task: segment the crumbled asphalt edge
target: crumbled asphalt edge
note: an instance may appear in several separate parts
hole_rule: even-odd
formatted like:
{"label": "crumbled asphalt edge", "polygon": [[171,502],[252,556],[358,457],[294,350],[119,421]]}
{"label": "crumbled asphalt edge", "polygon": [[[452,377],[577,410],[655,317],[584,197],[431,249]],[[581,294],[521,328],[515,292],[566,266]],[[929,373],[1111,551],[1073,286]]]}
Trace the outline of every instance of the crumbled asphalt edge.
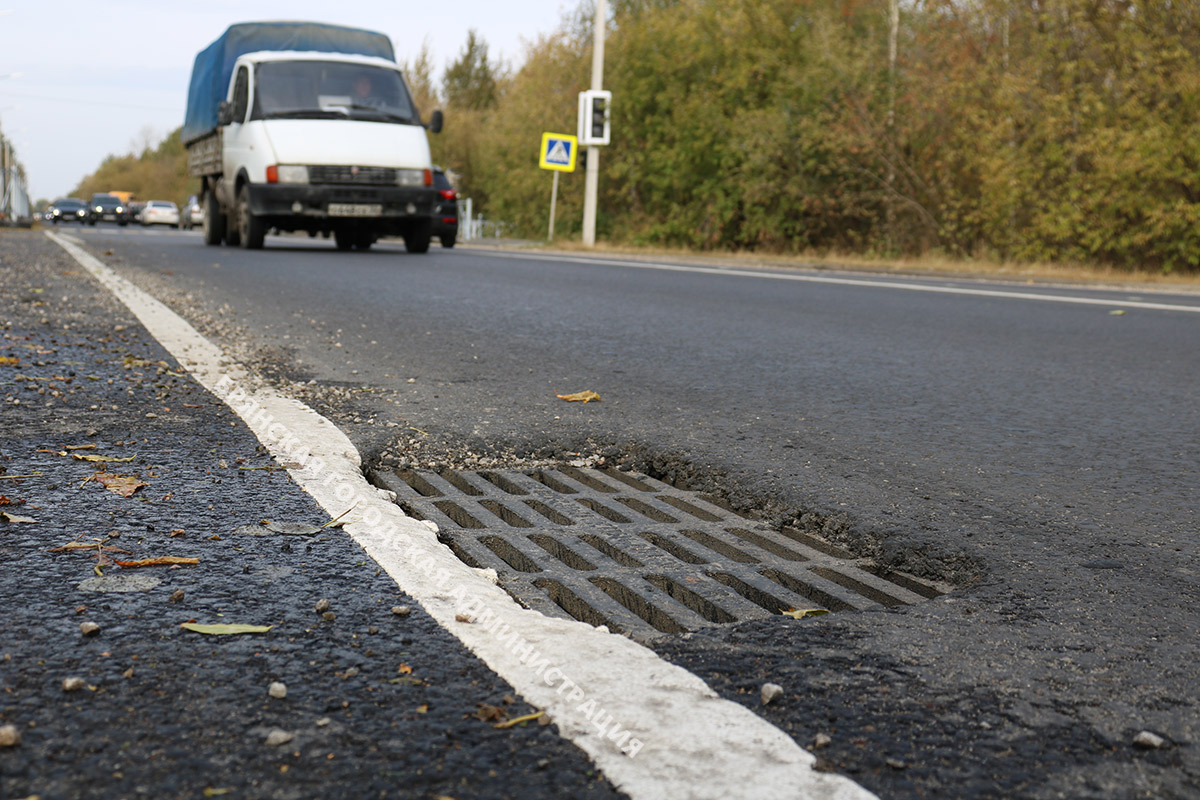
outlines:
{"label": "crumbled asphalt edge", "polygon": [[[472,716],[484,704],[505,709],[510,717],[532,710],[393,584],[348,536],[332,528],[313,536],[249,536],[235,531],[263,519],[321,525],[329,518],[278,469],[237,417],[188,377],[132,317],[59,248],[35,233],[4,231],[0,233],[0,354],[21,362],[0,367],[0,494],[10,499],[0,510],[38,520],[34,524],[0,521],[0,595],[8,600],[0,633],[0,725],[17,725],[22,743],[0,750],[0,798],[201,797],[213,789],[233,797],[621,797],[554,727],[527,723],[504,731]],[[92,552],[50,552],[69,541],[106,542],[110,559],[196,557],[198,566],[128,569],[104,565],[106,576],[136,574],[160,581],[149,591],[117,594],[81,591],[98,560]],[[267,634],[210,637],[178,627],[187,621],[275,625]],[[120,497],[89,478],[103,469],[148,483],[129,499]],[[64,446],[97,445],[77,453],[136,458],[130,463],[93,464],[60,455]],[[266,735],[278,728],[295,737],[283,747],[266,746]],[[286,700],[267,695],[272,680],[288,685]],[[67,694],[61,681],[81,677],[86,688]],[[100,625],[100,633],[85,637],[78,626],[86,620]],[[321,598],[330,600],[330,619],[315,610]],[[391,613],[397,604],[413,607],[407,617]]]}

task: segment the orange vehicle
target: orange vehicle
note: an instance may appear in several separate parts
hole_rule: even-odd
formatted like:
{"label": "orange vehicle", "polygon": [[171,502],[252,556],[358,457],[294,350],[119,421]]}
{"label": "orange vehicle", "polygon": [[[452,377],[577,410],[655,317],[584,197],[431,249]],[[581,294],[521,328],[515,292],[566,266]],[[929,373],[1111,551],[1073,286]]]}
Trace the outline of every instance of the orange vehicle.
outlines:
{"label": "orange vehicle", "polygon": [[128,191],[123,191],[111,190],[107,193],[118,197],[124,205],[128,205],[135,193]]}

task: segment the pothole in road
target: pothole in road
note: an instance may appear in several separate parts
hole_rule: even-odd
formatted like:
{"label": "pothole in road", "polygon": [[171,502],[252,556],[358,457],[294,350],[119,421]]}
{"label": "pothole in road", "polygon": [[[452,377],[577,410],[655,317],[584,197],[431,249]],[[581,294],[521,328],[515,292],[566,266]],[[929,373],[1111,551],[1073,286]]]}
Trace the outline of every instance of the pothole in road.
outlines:
{"label": "pothole in road", "polygon": [[554,466],[517,471],[377,469],[371,473],[376,484],[395,492],[400,508],[413,517],[437,524],[440,538],[469,566],[496,570],[502,586],[523,605],[551,616],[570,617],[645,641],[710,626],[763,618],[798,609],[819,609],[831,612],[909,605],[942,595],[949,587],[890,570],[799,529],[785,525],[775,529],[730,509],[714,497],[677,488],[642,474],[613,469]]}

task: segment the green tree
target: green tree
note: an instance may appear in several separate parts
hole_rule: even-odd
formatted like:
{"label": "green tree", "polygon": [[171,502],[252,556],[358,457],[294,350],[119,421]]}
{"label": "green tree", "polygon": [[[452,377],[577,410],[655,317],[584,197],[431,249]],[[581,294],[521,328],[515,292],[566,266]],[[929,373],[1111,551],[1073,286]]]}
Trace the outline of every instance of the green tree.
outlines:
{"label": "green tree", "polygon": [[488,59],[488,44],[471,28],[462,52],[457,60],[447,68],[443,78],[443,94],[449,107],[459,110],[485,111],[494,107],[498,98],[497,79],[497,69]]}

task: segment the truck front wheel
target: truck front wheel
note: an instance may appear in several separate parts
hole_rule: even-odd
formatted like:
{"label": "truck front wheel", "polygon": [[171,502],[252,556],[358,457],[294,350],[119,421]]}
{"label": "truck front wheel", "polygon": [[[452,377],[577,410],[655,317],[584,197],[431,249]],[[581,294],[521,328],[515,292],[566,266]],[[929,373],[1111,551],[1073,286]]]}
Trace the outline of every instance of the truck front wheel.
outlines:
{"label": "truck front wheel", "polygon": [[203,224],[203,232],[205,245],[220,245],[225,237],[225,216],[222,214],[214,192],[210,191],[205,194],[205,214]]}
{"label": "truck front wheel", "polygon": [[249,203],[249,190],[248,185],[243,185],[238,193],[237,212],[237,221],[241,246],[245,249],[262,249],[266,233],[266,226],[261,218],[254,215],[251,211]]}

